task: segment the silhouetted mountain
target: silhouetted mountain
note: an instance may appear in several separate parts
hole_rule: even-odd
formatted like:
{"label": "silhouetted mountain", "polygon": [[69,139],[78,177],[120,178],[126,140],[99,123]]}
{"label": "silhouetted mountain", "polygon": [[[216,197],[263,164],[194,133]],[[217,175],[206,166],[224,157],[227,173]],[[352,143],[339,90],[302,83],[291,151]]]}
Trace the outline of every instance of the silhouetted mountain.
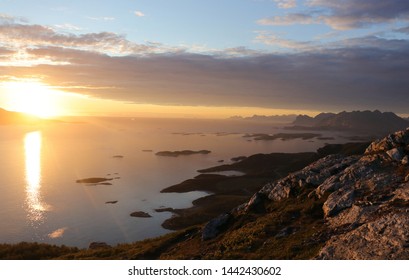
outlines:
{"label": "silhouetted mountain", "polygon": [[22,124],[33,124],[41,121],[43,120],[39,118],[34,116],[22,113],[16,112],[8,111],[4,109],[0,108],[0,125]]}
{"label": "silhouetted mountain", "polygon": [[292,128],[305,129],[328,130],[347,130],[376,133],[383,133],[383,134],[398,130],[403,129],[409,126],[409,121],[402,118],[391,112],[381,112],[377,110],[373,111],[364,111],[342,112],[337,114],[329,113],[322,113],[313,118],[305,115],[301,115],[297,117]]}

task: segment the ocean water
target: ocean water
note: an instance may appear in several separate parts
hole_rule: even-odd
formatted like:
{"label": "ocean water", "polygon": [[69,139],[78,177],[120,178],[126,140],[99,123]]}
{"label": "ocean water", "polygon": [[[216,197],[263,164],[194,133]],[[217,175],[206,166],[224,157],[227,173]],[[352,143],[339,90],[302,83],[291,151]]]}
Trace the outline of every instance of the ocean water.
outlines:
{"label": "ocean water", "polygon": [[[170,231],[161,228],[161,223],[173,214],[166,212],[158,213],[154,210],[162,207],[183,208],[191,206],[192,201],[207,194],[203,192],[178,193],[164,194],[160,190],[198,175],[196,170],[219,165],[219,159],[229,163],[232,157],[247,156],[258,153],[314,151],[326,143],[340,143],[349,141],[337,133],[321,133],[326,137],[331,136],[334,140],[302,139],[288,140],[254,141],[242,136],[246,133],[282,133],[282,125],[228,120],[200,120],[124,118],[94,118],[80,119],[72,118],[70,122],[52,123],[32,127],[24,126],[0,126],[0,191],[1,195],[0,212],[0,243],[16,243],[22,241],[32,241],[83,247],[87,247],[91,242],[98,241],[114,244],[130,242],[161,235]],[[155,152],[166,150],[211,150],[210,154],[173,157],[156,156]],[[76,183],[77,179],[100,177],[112,178],[111,185],[87,185]],[[151,214],[151,218],[130,217],[130,212],[143,211]],[[108,205],[106,201],[119,201]]]}

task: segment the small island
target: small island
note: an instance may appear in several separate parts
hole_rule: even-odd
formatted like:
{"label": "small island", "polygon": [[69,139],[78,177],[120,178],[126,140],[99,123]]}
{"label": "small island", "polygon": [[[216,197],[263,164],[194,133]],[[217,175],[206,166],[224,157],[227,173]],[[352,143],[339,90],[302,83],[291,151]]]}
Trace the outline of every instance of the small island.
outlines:
{"label": "small island", "polygon": [[76,183],[89,184],[101,184],[105,182],[113,180],[112,178],[96,177],[92,177],[90,178],[80,179],[76,180]]}
{"label": "small island", "polygon": [[282,141],[289,140],[298,139],[307,140],[321,136],[321,134],[311,133],[280,133],[272,135],[268,134],[256,133],[258,134],[247,134],[242,137],[249,138],[253,138],[253,140],[275,140],[279,139],[284,140]]}
{"label": "small island", "polygon": [[208,154],[212,152],[208,150],[193,151],[191,150],[183,150],[181,151],[161,151],[156,153],[155,155],[159,156],[174,157],[190,155],[199,154]]}
{"label": "small island", "polygon": [[119,201],[115,200],[113,201],[106,201],[105,204],[115,204]]}
{"label": "small island", "polygon": [[148,218],[153,217],[150,214],[142,211],[136,211],[132,213],[131,212],[130,216],[135,217],[144,218]]}

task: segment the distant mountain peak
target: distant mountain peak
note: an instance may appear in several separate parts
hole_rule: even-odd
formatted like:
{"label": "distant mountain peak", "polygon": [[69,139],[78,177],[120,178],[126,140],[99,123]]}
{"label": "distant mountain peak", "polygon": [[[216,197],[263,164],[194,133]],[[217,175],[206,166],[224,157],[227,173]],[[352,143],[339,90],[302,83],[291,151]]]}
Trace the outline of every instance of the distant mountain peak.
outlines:
{"label": "distant mountain peak", "polygon": [[367,110],[363,111],[355,111],[349,112],[343,111],[337,114],[331,113],[322,113],[314,117],[310,117],[305,115],[299,115],[293,123],[293,124],[299,128],[337,130],[348,130],[381,134],[386,134],[398,130],[403,129],[409,126],[409,122],[405,119],[401,118],[392,112],[382,112],[378,110],[372,111]]}

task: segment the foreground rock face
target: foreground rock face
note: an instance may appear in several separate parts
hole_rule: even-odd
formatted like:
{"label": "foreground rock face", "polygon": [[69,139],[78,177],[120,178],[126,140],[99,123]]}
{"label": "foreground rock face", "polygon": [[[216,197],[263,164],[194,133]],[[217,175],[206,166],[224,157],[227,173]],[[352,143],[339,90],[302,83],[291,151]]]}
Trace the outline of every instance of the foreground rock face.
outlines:
{"label": "foreground rock face", "polygon": [[246,203],[238,207],[231,212],[236,218],[260,208],[262,205],[278,203],[290,197],[294,197],[303,189],[313,189],[308,195],[309,198],[325,199],[322,207],[326,229],[327,240],[315,258],[320,259],[409,259],[409,168],[407,159],[409,155],[409,128],[403,131],[397,132],[371,144],[367,149],[364,155],[347,157],[340,155],[331,155],[321,159],[299,171],[277,181],[267,184]]}

